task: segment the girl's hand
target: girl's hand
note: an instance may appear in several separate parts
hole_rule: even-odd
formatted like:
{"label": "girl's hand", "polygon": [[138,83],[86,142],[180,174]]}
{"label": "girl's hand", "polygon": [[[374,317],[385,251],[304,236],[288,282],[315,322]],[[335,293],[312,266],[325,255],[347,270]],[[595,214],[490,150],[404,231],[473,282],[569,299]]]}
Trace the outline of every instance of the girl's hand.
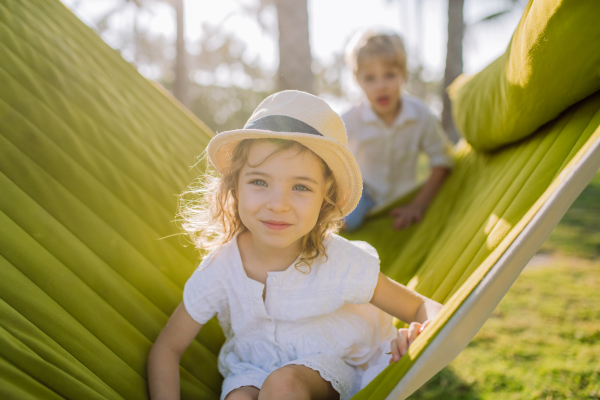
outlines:
{"label": "girl's hand", "polygon": [[404,328],[397,331],[397,338],[391,341],[391,354],[392,356],[389,363],[396,362],[405,354],[409,347],[413,342],[416,338],[425,328],[432,320],[428,319],[423,324],[416,322],[411,323],[408,329]]}

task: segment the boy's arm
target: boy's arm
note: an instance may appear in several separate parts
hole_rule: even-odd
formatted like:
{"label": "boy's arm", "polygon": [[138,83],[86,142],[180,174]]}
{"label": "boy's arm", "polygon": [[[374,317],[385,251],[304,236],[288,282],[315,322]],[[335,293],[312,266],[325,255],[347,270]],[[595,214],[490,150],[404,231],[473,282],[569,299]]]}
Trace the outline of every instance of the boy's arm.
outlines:
{"label": "boy's arm", "polygon": [[192,319],[186,310],[182,301],[176,309],[154,343],[149,354],[148,361],[148,384],[150,397],[152,400],[163,399],[180,399],[180,387],[179,364],[181,356],[191,343],[201,329],[202,325]]}
{"label": "boy's arm", "polygon": [[403,229],[408,228],[411,224],[420,222],[426,210],[445,181],[452,170],[448,167],[437,166],[433,167],[431,175],[417,195],[409,205],[398,207],[392,210],[390,214],[394,219],[393,225],[394,229]]}
{"label": "boy's arm", "polygon": [[452,155],[452,144],[448,139],[439,122],[430,112],[426,114],[422,132],[419,141],[419,149],[427,154],[432,168],[432,173],[427,181],[415,198],[409,205],[392,210],[390,214],[394,219],[393,226],[396,229],[403,229],[408,228],[411,224],[420,222],[426,210],[449,174],[454,163]]}
{"label": "boy's arm", "polygon": [[389,314],[403,321],[410,324],[409,329],[398,329],[397,336],[391,343],[391,352],[392,356],[390,362],[398,361],[406,352],[410,345],[423,330],[429,322],[433,318],[438,314],[442,307],[442,305],[409,289],[402,285],[392,280],[380,272],[375,290],[372,298],[371,303]]}

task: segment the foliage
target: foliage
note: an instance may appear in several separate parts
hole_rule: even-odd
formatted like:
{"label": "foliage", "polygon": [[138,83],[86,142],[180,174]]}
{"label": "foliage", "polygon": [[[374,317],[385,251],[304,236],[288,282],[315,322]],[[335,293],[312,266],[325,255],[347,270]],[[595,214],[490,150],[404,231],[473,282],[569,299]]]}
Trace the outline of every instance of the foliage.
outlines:
{"label": "foliage", "polygon": [[[166,0],[119,0],[94,22],[93,28],[109,44],[120,52],[123,57],[139,69],[141,73],[154,79],[164,79],[165,72],[170,71],[174,57],[174,45],[165,36],[154,33],[149,26],[143,24],[142,21],[164,11],[165,5],[168,9],[170,2]],[[82,5],[83,0],[74,4],[75,10]]]}
{"label": "foliage", "polygon": [[[257,104],[274,91],[273,72],[262,67],[260,58],[252,58],[248,56],[248,44],[237,35],[223,29],[225,20],[235,15],[242,14],[255,20],[264,32],[275,37],[276,29],[268,24],[263,17],[264,11],[273,6],[268,1],[264,0],[255,3],[241,4],[239,8],[217,24],[203,23],[202,28],[202,36],[194,42],[186,43],[188,76],[190,80],[188,97],[192,99],[187,106],[216,132],[243,126]],[[175,18],[171,0],[119,0],[103,15],[94,21],[93,27],[109,44],[115,48],[143,74],[163,85],[168,90],[172,91],[175,78],[174,68],[176,49],[175,42],[153,32],[147,24],[141,23],[157,13],[172,11]],[[124,18],[130,23],[123,24]],[[77,10],[79,2],[73,7]]]}
{"label": "foliage", "polygon": [[[202,35],[198,40],[186,43],[188,76],[190,80],[188,107],[215,131],[238,128],[244,124],[251,113],[247,112],[247,108],[256,106],[258,102],[275,91],[276,71],[266,68],[259,57],[250,57],[250,44],[241,37],[239,32],[228,31],[225,27],[227,19],[240,16],[254,22],[264,34],[276,42],[278,35],[277,22],[271,17],[274,10],[273,0],[255,0],[241,3],[223,20],[202,24]],[[174,19],[173,0],[115,0],[103,15],[94,17],[91,25],[105,41],[119,52],[145,76],[160,83],[168,90],[172,91],[175,78],[174,68],[176,51],[175,41],[153,31],[147,21],[160,13],[172,13]],[[344,72],[343,48],[327,62],[314,58],[312,68],[315,77],[315,90],[317,95],[324,95],[339,99],[347,99],[342,77]],[[441,81],[424,78],[423,67],[411,68],[407,91],[423,98],[439,113],[441,107],[439,96]],[[73,8],[76,13],[83,5],[83,1],[76,1]]]}
{"label": "foliage", "polygon": [[195,114],[212,129],[216,132],[220,132],[229,130],[242,128],[245,124],[258,104],[271,93],[266,91],[256,91],[252,89],[246,89],[234,86],[224,87],[214,85],[206,86],[200,86],[196,85],[192,88],[197,93],[191,106],[191,111]]}
{"label": "foliage", "polygon": [[316,91],[319,95],[328,94],[338,98],[342,97],[345,95],[342,83],[342,75],[345,68],[344,57],[344,52],[339,52],[333,55],[333,60],[328,66],[317,59],[313,59],[313,65],[312,69],[315,76],[315,85]]}

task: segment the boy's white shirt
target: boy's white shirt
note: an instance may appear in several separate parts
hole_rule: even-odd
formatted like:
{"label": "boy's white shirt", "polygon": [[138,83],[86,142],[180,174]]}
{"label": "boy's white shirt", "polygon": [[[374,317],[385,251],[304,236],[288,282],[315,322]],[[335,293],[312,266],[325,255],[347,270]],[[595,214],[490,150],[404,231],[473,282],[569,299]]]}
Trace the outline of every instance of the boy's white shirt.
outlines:
{"label": "boy's white shirt", "polygon": [[375,113],[367,100],[352,108],[342,115],[348,135],[348,147],[355,157],[361,170],[364,188],[375,203],[372,213],[382,209],[413,190],[419,185],[416,178],[419,153],[423,152],[428,155],[431,167],[441,166],[452,167],[453,163],[451,152],[452,146],[437,119],[422,100],[403,92],[401,111],[391,126],[387,126]]}

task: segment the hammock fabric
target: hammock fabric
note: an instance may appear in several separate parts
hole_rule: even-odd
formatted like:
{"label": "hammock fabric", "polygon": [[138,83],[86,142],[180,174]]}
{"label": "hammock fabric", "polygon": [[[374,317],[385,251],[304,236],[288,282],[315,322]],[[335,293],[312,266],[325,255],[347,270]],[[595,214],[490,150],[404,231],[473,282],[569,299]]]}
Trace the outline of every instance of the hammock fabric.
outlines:
{"label": "hammock fabric", "polygon": [[[181,246],[173,220],[177,196],[200,171],[190,169],[213,133],[160,88],[150,84],[57,0],[0,0],[0,313],[0,398],[27,398],[146,399],[146,362],[148,350],[181,298],[183,285],[198,261],[193,248]],[[492,278],[514,247],[532,237],[543,240],[571,202],[589,181],[600,163],[600,92],[574,104],[525,139],[491,153],[479,153],[463,142],[457,150],[457,166],[421,223],[403,232],[393,231],[384,213],[369,220],[364,229],[347,237],[371,242],[380,252],[384,273],[445,304],[439,318],[420,336],[400,362],[388,368],[354,398],[361,399],[404,398],[461,351],[496,305],[491,300],[476,322],[456,326],[456,321],[485,287],[496,287]],[[207,323],[181,360],[182,398],[218,399],[221,382],[215,359],[224,338],[215,320]],[[561,208],[545,211],[559,193],[569,193]],[[447,339],[469,326],[459,347]],[[532,236],[527,229],[541,221],[544,229]],[[541,243],[525,246],[532,255]],[[455,353],[442,351],[449,342]],[[434,366],[425,365],[438,357]]]}

